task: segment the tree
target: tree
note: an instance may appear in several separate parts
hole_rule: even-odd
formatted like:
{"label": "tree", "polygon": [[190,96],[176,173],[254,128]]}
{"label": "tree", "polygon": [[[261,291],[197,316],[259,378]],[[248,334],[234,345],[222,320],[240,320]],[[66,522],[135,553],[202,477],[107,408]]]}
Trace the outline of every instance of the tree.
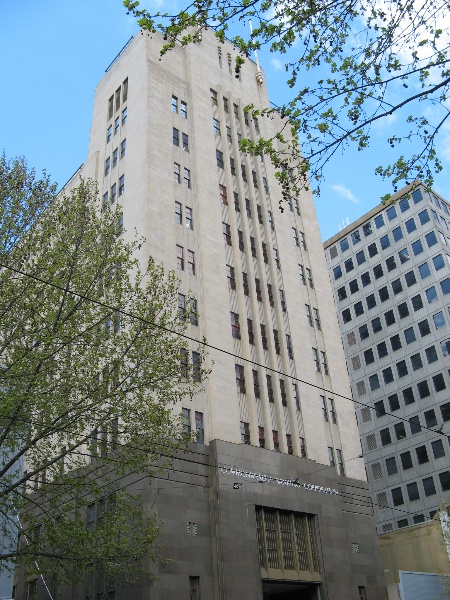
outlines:
{"label": "tree", "polygon": [[[142,30],[162,32],[165,41],[161,54],[168,52],[177,44],[183,45],[200,41],[201,29],[212,28],[219,41],[224,41],[226,34],[239,51],[235,67],[238,75],[242,62],[254,51],[265,47],[283,59],[292,96],[289,102],[276,109],[247,107],[254,115],[270,115],[277,110],[286,123],[276,136],[279,142],[287,142],[287,147],[280,151],[274,139],[242,140],[241,149],[258,154],[267,153],[276,167],[285,197],[308,185],[308,176],[319,185],[325,166],[335,153],[354,143],[360,151],[369,146],[372,124],[399,114],[404,123],[396,133],[390,132],[386,141],[391,148],[407,144],[406,153],[397,157],[392,164],[377,167],[376,173],[392,180],[396,192],[399,181],[411,182],[418,177],[431,186],[434,174],[443,169],[436,150],[436,137],[448,124],[449,112],[447,99],[450,86],[448,4],[443,0],[427,0],[419,3],[412,0],[332,0],[320,2],[313,0],[197,0],[177,14],[151,13],[133,0],[124,0],[123,5],[135,16]],[[255,26],[251,34],[242,25],[251,17]],[[303,147],[300,153],[299,136]]]}
{"label": "tree", "polygon": [[160,527],[153,515],[123,484],[144,479],[165,468],[176,451],[185,449],[188,438],[184,433],[182,419],[174,414],[173,406],[200,387],[203,374],[200,363],[191,368],[183,359],[187,357],[184,316],[178,314],[178,279],[150,260],[144,271],[133,256],[142,240],[124,243],[119,208],[101,206],[93,182],[83,181],[68,193],[57,194],[46,174],[39,180],[21,158],[8,162],[3,155],[0,164],[0,515],[18,528],[5,528],[3,535],[20,535],[20,543],[0,556],[0,561],[12,560],[34,572],[37,568],[50,579],[64,582],[83,579],[96,570],[107,577],[131,578],[141,570],[143,559],[160,560],[156,544]]}

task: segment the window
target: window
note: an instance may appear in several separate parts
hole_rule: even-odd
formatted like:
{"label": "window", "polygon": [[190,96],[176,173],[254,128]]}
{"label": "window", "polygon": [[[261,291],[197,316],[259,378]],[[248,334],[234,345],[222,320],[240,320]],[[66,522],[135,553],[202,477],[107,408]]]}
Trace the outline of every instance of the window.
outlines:
{"label": "window", "polygon": [[401,239],[403,238],[403,233],[400,227],[400,226],[392,230],[392,234],[395,242],[397,242]]}
{"label": "window", "polygon": [[446,340],[442,342],[441,343],[441,348],[443,356],[448,356],[450,353],[450,340]]}
{"label": "window", "polygon": [[294,242],[295,245],[298,246],[300,245],[299,242],[298,232],[297,232],[296,228],[292,228],[292,231]]}
{"label": "window", "polygon": [[231,236],[231,232],[230,225],[226,223],[223,222],[222,224],[223,228],[223,235],[225,243],[229,246],[233,245],[232,244]]}
{"label": "window", "polygon": [[305,304],[306,314],[308,322],[311,328],[312,326],[313,328],[313,322],[312,317],[311,310],[309,305]]}
{"label": "window", "polygon": [[408,370],[405,359],[396,363],[396,366],[399,379],[408,375]]}
{"label": "window", "polygon": [[386,467],[388,475],[392,475],[397,474],[398,470],[395,457],[391,457],[391,458],[386,459],[385,464],[386,462]]}
{"label": "window", "polygon": [[259,302],[262,302],[262,296],[260,282],[259,278],[255,278],[255,285],[256,297]]}
{"label": "window", "polygon": [[355,231],[351,233],[351,237],[353,245],[354,245],[360,242],[361,240],[361,238],[359,230],[355,230]]}
{"label": "window", "polygon": [[122,112],[122,126],[124,126],[126,124],[127,120],[127,108],[125,108]]}
{"label": "window", "polygon": [[405,274],[405,281],[408,287],[410,287],[416,284],[417,282],[416,277],[414,271],[409,271],[409,272]]}
{"label": "window", "polygon": [[246,393],[245,384],[244,367],[241,365],[235,364],[235,371],[236,383],[237,389],[239,393],[244,394]]}
{"label": "window", "polygon": [[255,188],[258,188],[258,184],[256,172],[254,171],[252,171],[252,174],[253,184]]}
{"label": "window", "polygon": [[380,430],[380,438],[382,446],[384,446],[388,445],[392,443],[391,436],[389,428],[385,428],[385,429]]}
{"label": "window", "polygon": [[424,225],[431,220],[430,219],[427,209],[424,210],[418,214],[419,220],[422,226],[423,225]]}
{"label": "window", "polygon": [[191,298],[189,302],[189,319],[191,324],[195,326],[198,326],[198,318],[197,301],[195,298]]}
{"label": "window", "polygon": [[378,374],[375,373],[369,377],[369,383],[371,391],[374,391],[380,387],[379,379]]}
{"label": "window", "polygon": [[396,439],[400,441],[401,440],[406,438],[406,433],[405,424],[402,422],[394,424],[394,430],[396,435]]}
{"label": "window", "polygon": [[449,471],[445,471],[439,474],[439,478],[441,486],[442,491],[446,491],[450,490],[450,473]]}
{"label": "window", "polygon": [[397,394],[391,394],[393,395],[388,397],[389,407],[391,410],[392,411],[399,410],[400,406],[400,403]]}
{"label": "window", "polygon": [[390,242],[388,234],[386,234],[386,235],[380,238],[380,243],[382,250],[383,250],[387,249],[390,245]]}
{"label": "window", "polygon": [[411,300],[414,311],[421,310],[419,309],[423,308],[423,303],[420,295],[414,296]]}
{"label": "window", "polygon": [[286,334],[286,342],[288,357],[291,359],[293,359],[293,351],[291,337],[290,335]]}
{"label": "window", "polygon": [[371,283],[370,273],[368,272],[361,274],[361,280],[363,287],[365,287]]}
{"label": "window", "polygon": [[241,164],[241,170],[242,178],[244,182],[247,182],[247,178],[245,165]]}
{"label": "window", "polygon": [[216,163],[218,167],[223,169],[224,167],[223,152],[219,151],[221,150],[216,149]]}
{"label": "window", "polygon": [[267,284],[268,295],[269,305],[272,307],[274,307],[274,301],[272,285],[271,284]]}
{"label": "window", "polygon": [[267,340],[266,331],[265,325],[261,324],[260,325],[261,331],[261,335],[262,347],[264,350],[268,350]]}
{"label": "window", "polygon": [[330,466],[335,466],[335,463],[334,452],[332,447],[328,447],[328,451],[329,461]]}
{"label": "window", "polygon": [[113,152],[113,160],[112,164],[113,168],[117,166],[118,158],[118,148],[115,148]]}
{"label": "window", "polygon": [[409,202],[407,198],[404,198],[400,200],[398,204],[401,211],[402,212],[403,212],[407,211],[410,207]]}
{"label": "window", "polygon": [[436,235],[434,231],[432,231],[425,235],[425,237],[428,247],[431,247],[437,244],[437,240]]}
{"label": "window", "polygon": [[258,371],[256,370],[252,370],[253,380],[253,386],[255,398],[260,398],[260,389]]}
{"label": "window", "polygon": [[412,501],[418,500],[420,498],[417,483],[415,482],[406,485],[409,500]]}
{"label": "window", "polygon": [[286,312],[286,304],[284,291],[281,289],[279,289],[280,302],[281,308],[283,312]]}
{"label": "window", "polygon": [[182,118],[187,119],[187,103],[183,101],[181,101],[180,106],[180,114]]}
{"label": "window", "polygon": [[380,317],[376,317],[376,318],[372,320],[371,325],[372,323],[372,329],[374,334],[375,334],[382,330],[382,326]]}
{"label": "window", "polygon": [[391,367],[388,367],[382,371],[384,383],[387,384],[391,383],[394,379],[393,373]]}
{"label": "window", "polygon": [[186,168],[184,168],[183,185],[188,188],[190,188],[191,187],[190,170]]}
{"label": "window", "polygon": [[[204,444],[204,434],[203,417],[203,413],[195,411],[195,424],[197,439],[197,443],[202,444]],[[198,577],[194,579],[199,579]]]}
{"label": "window", "polygon": [[373,309],[376,305],[376,301],[375,296],[374,294],[370,294],[366,299],[366,302],[368,310],[369,310]]}
{"label": "window", "polygon": [[251,319],[247,319],[247,326],[248,332],[249,344],[254,345],[254,339],[253,322]]}
{"label": "window", "polygon": [[111,161],[109,156],[105,161],[105,165],[104,174],[105,176],[109,175],[110,171],[110,167]]}
{"label": "window", "polygon": [[239,317],[238,313],[230,312],[231,325],[232,337],[236,339],[241,339],[240,328]]}
{"label": "window", "polygon": [[411,364],[413,371],[420,370],[423,366],[423,365],[420,353],[419,353],[412,355],[410,358]]}
{"label": "window", "polygon": [[394,352],[402,348],[400,337],[398,334],[397,334],[390,338],[390,341],[392,349]]}
{"label": "window", "polygon": [[429,462],[429,459],[427,449],[425,445],[423,445],[416,448],[416,454],[418,462],[418,464],[424,464]]}
{"label": "window", "polygon": [[282,405],[285,406],[287,406],[287,397],[286,393],[285,384],[284,380],[280,379],[279,384],[280,382],[280,396],[282,401]]}
{"label": "window", "polygon": [[421,337],[425,337],[427,335],[431,333],[431,331],[429,325],[428,320],[424,320],[418,323],[418,326]]}
{"label": "window", "polygon": [[108,208],[109,204],[109,196],[108,192],[106,192],[103,194],[102,205],[102,210],[106,210]]}
{"label": "window", "polygon": [[350,258],[344,262],[344,265],[346,272],[349,272],[353,270],[354,269],[353,260]]}
{"label": "window", "polygon": [[219,185],[219,193],[220,201],[222,205],[228,205],[227,196],[227,190],[225,186],[220,184]]}
{"label": "window", "polygon": [[385,321],[387,326],[393,325],[396,321],[395,317],[394,312],[393,310],[388,310],[384,315]]}
{"label": "window", "polygon": [[268,398],[270,403],[273,403],[274,401],[274,397],[272,383],[272,378],[271,376],[266,374],[266,381],[268,393]]}
{"label": "window", "polygon": [[390,257],[386,260],[386,264],[388,272],[392,271],[392,270],[396,269],[395,257],[393,256],[391,257]]}
{"label": "window", "polygon": [[342,275],[342,270],[340,265],[339,265],[334,268],[333,269],[334,278],[335,280],[339,279]]}
{"label": "window", "polygon": [[437,271],[441,269],[445,266],[445,263],[443,258],[441,254],[439,254],[432,259],[435,270]]}
{"label": "window", "polygon": [[172,96],[172,104],[171,102],[172,108],[172,112],[177,113],[178,113],[178,98],[174,96]]}
{"label": "window", "polygon": [[186,227],[191,230],[193,230],[193,215],[192,210],[190,207],[186,207],[185,213]]}
{"label": "window", "polygon": [[343,311],[342,312],[342,317],[343,323],[347,323],[351,321],[352,319],[351,313],[349,308],[348,308]]}
{"label": "window", "polygon": [[350,293],[353,294],[359,291],[359,287],[357,279],[353,279],[355,280],[350,281],[349,285]]}
{"label": "window", "polygon": [[380,264],[378,265],[377,265],[373,268],[373,272],[376,280],[380,278],[383,277],[384,273],[383,272],[382,265]]}
{"label": "window", "polygon": [[397,216],[396,210],[394,206],[390,206],[386,211],[386,214],[388,218],[389,222],[390,221],[396,218]]}
{"label": "window", "polygon": [[329,412],[330,419],[333,424],[337,424],[337,420],[334,402],[334,400],[330,398],[328,398]]}
{"label": "window", "polygon": [[429,386],[427,380],[418,383],[417,386],[419,394],[420,399],[422,399],[430,396]]}
{"label": "window", "polygon": [[218,119],[214,118],[213,119],[213,128],[214,134],[215,136],[219,136],[221,135],[220,128],[220,122]]}
{"label": "window", "polygon": [[240,421],[240,424],[241,442],[245,444],[250,444],[250,434],[249,423]]}
{"label": "window", "polygon": [[248,280],[247,273],[242,272],[244,273],[242,274],[243,278],[243,287],[244,295],[248,296],[249,294]]}
{"label": "window", "polygon": [[112,137],[112,125],[110,125],[107,129],[106,143],[109,143],[111,141]]}
{"label": "window", "polygon": [[378,344],[377,345],[377,350],[379,359],[383,358],[388,355],[387,347],[385,342],[384,341]]}
{"label": "window", "polygon": [[376,243],[373,243],[369,245],[368,248],[369,257],[372,257],[378,254],[378,249],[376,245]]}
{"label": "window", "polygon": [[179,164],[174,162],[173,172],[174,178],[174,182],[179,183],[181,183],[180,176],[180,166]]}
{"label": "window", "polygon": [[440,282],[441,289],[444,295],[446,295],[450,293],[450,278],[446,278]]}
{"label": "window", "polygon": [[188,251],[188,273],[192,275],[195,275],[195,254],[193,251],[189,250]]}
{"label": "window", "polygon": [[433,455],[435,459],[438,459],[445,456],[445,452],[442,440],[440,439],[433,441],[431,444]]}
{"label": "window", "polygon": [[442,373],[437,374],[432,377],[434,387],[436,392],[442,391],[447,388],[446,387],[445,381],[443,376]]}
{"label": "window", "polygon": [[436,426],[437,424],[437,420],[436,415],[434,409],[431,409],[424,412],[426,427],[431,428]]}
{"label": "window", "polygon": [[188,134],[184,133],[182,133],[182,147],[184,151],[189,152],[189,141]]}
{"label": "window", "polygon": [[258,221],[262,226],[263,224],[263,218],[261,206],[258,203],[257,205],[257,211]]}
{"label": "window", "polygon": [[313,358],[315,366],[317,372],[321,372],[319,358],[318,351],[316,348],[312,348]]}
{"label": "window", "polygon": [[[278,250],[275,248],[273,248],[273,254],[276,266],[277,266],[277,269],[280,269],[280,263]],[[306,269],[307,271],[309,270],[307,269]]]}
{"label": "window", "polygon": [[405,222],[405,227],[408,233],[409,234],[413,232],[417,229],[415,222],[413,218],[411,218]]}
{"label": "window", "polygon": [[372,349],[370,348],[366,350],[365,349],[364,354],[365,364],[368,365],[372,364],[374,361],[374,354]]}
{"label": "window", "polygon": [[[361,341],[368,338],[369,337],[369,333],[368,326],[365,324],[359,328],[359,333]],[[351,320],[351,315],[350,318]]]}
{"label": "window", "polygon": [[280,354],[280,346],[278,332],[276,329],[273,329],[274,343],[276,354]]}
{"label": "window", "polygon": [[399,315],[400,319],[407,318],[405,317],[409,316],[409,311],[408,306],[406,302],[399,304],[397,308]]}
{"label": "window", "polygon": [[120,117],[116,117],[114,123],[114,135],[115,135],[119,132],[120,124]]}
{"label": "window", "polygon": [[326,404],[326,400],[325,396],[320,396],[321,400],[321,404],[323,420],[326,422],[328,422],[329,421],[327,409]]}
{"label": "window", "polygon": [[436,490],[434,482],[433,477],[427,477],[422,480],[422,484],[424,489],[425,496],[428,497],[436,494]]}
{"label": "window", "polygon": [[425,352],[428,364],[432,364],[438,360],[438,358],[435,346],[431,346],[427,348],[426,347]]}
{"label": "window", "polygon": [[271,230],[274,230],[274,225],[273,216],[271,211],[268,211],[268,219],[269,225]]}
{"label": "window", "polygon": [[345,286],[343,287],[342,287],[337,290],[338,300],[341,301],[347,298],[347,294]]}
{"label": "window", "polygon": [[341,252],[343,253],[349,249],[349,243],[347,238],[345,238],[341,240],[340,243]]}
{"label": "window", "polygon": [[421,432],[421,430],[420,419],[418,415],[416,415],[409,418],[409,421],[411,433],[413,435]]}
{"label": "window", "polygon": [[400,454],[401,464],[402,462],[402,468],[403,470],[407,470],[413,467],[413,464],[410,452],[406,450],[406,452]]}
{"label": "window", "polygon": [[114,96],[111,96],[108,101],[108,119],[111,119],[113,115],[114,100]]}
{"label": "window", "polygon": [[244,247],[243,232],[240,230],[238,230],[238,243],[240,251],[244,252]]}
{"label": "window", "polygon": [[174,127],[173,130],[173,145],[179,147],[179,131],[178,129]]}
{"label": "window", "polygon": [[405,248],[400,251],[399,251],[398,255],[400,260],[400,263],[403,264],[409,261],[410,259],[408,248]]}
{"label": "window", "polygon": [[444,316],[442,312],[439,312],[435,314],[434,313],[433,318],[434,324],[436,329],[444,328],[446,324]]}
{"label": "window", "polygon": [[182,207],[181,203],[177,202],[175,202],[175,220],[177,224],[182,224]]}
{"label": "window", "polygon": [[404,505],[404,502],[402,490],[400,487],[396,487],[398,488],[393,488],[391,491],[392,498],[394,506]]}
{"label": "window", "polygon": [[213,106],[218,106],[217,96],[217,92],[215,90],[211,89],[210,90],[210,95],[211,101]]}
{"label": "window", "polygon": [[402,292],[403,290],[402,284],[400,279],[399,278],[391,282],[391,284],[394,295],[396,295]]}
{"label": "window", "polygon": [[180,270],[184,270],[184,257],[183,255],[184,251],[182,246],[178,245],[176,247],[177,265],[177,269]]}

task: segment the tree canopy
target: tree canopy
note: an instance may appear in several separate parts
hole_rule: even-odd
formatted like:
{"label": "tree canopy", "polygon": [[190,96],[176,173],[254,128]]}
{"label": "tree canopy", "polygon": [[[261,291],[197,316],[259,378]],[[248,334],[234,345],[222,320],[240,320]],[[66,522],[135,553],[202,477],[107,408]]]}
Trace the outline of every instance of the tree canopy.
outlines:
{"label": "tree canopy", "polygon": [[[12,538],[11,551],[0,554],[0,561],[12,560],[59,582],[82,579],[94,571],[130,578],[141,569],[144,558],[159,562],[157,543],[159,524],[153,515],[124,484],[146,479],[165,467],[177,450],[185,449],[188,438],[183,432],[183,424],[172,408],[182,399],[192,395],[202,384],[201,357],[192,368],[187,361],[186,321],[178,310],[178,279],[150,260],[145,270],[141,270],[133,254],[142,240],[124,242],[120,209],[101,207],[93,182],[83,181],[68,193],[57,194],[46,174],[39,180],[22,159],[10,161],[0,158],[0,514],[4,535]],[[20,543],[14,541],[19,531]]]}
{"label": "tree canopy", "polygon": [[[308,176],[319,187],[325,165],[339,151],[353,143],[360,151],[369,146],[372,126],[381,119],[389,120],[398,115],[402,121],[396,121],[386,139],[387,146],[397,149],[393,163],[377,166],[376,173],[391,180],[396,192],[398,183],[414,181],[418,177],[431,186],[434,174],[443,169],[436,147],[436,136],[448,126],[448,95],[450,82],[449,55],[448,3],[442,0],[333,0],[318,2],[314,0],[195,0],[177,14],[147,11],[135,0],[123,0],[128,12],[132,13],[143,30],[162,32],[165,42],[162,55],[178,44],[184,45],[199,41],[201,29],[211,28],[220,42],[227,36],[240,52],[236,61],[237,73],[243,60],[256,50],[266,47],[285,64],[287,84],[292,91],[289,101],[276,109],[285,119],[285,126],[277,135],[280,142],[288,141],[287,152],[278,150],[272,139],[243,140],[242,150],[269,154],[278,171],[285,197],[308,184]],[[255,115],[270,115],[274,107],[253,111]],[[253,23],[252,33],[242,26],[249,18]]]}

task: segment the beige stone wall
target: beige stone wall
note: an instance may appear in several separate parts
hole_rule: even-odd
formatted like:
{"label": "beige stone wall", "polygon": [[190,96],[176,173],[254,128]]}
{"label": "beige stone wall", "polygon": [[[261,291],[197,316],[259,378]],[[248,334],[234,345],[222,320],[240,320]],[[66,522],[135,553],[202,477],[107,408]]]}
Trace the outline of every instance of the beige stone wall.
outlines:
{"label": "beige stone wall", "polygon": [[[197,339],[206,336],[208,343],[227,352],[209,349],[208,364],[213,370],[202,391],[182,406],[204,413],[206,442],[212,438],[240,443],[240,420],[250,423],[251,444],[258,445],[258,425],[265,428],[266,447],[273,448],[271,430],[278,430],[281,451],[287,452],[286,433],[292,436],[294,454],[300,455],[299,435],[306,439],[308,457],[324,465],[329,463],[327,447],[342,449],[348,476],[365,479],[357,427],[336,315],[313,201],[310,192],[303,192],[300,198],[301,214],[278,208],[281,192],[275,179],[272,165],[241,153],[238,147],[238,132],[244,137],[258,135],[252,120],[246,126],[242,107],[252,102],[257,109],[270,106],[266,86],[257,84],[255,63],[248,59],[243,67],[240,80],[234,77],[234,49],[229,44],[219,45],[211,32],[204,32],[202,43],[174,50],[159,60],[159,37],[138,34],[100,82],[96,89],[88,158],[81,174],[97,179],[101,195],[125,173],[125,192],[116,202],[116,207],[123,211],[126,236],[131,237],[135,231],[147,239],[138,256],[143,264],[150,254],[169,269],[176,269],[176,244],[196,252],[196,276],[178,270],[181,293],[192,292],[198,300],[199,327],[189,326],[188,334]],[[273,405],[267,401],[266,369],[258,367],[262,399],[256,400],[253,393],[252,370],[256,367],[232,355],[252,360],[298,379],[301,411],[296,410],[291,379],[283,375],[287,393],[287,407],[281,403],[278,373],[271,372],[275,398]],[[127,77],[128,81],[127,121],[107,144],[107,128],[124,109],[123,104],[110,122],[107,115],[108,100]],[[174,207],[175,200],[194,210],[194,231],[175,224]],[[105,158],[126,138],[126,156],[104,177]],[[320,401],[321,394],[334,398],[338,424],[324,422]],[[312,355],[312,347],[327,353],[330,376],[316,373]],[[173,162],[191,171],[191,190],[173,181]],[[271,137],[280,125],[279,118],[259,118],[261,135]],[[322,325],[321,331],[310,327],[306,319],[305,304],[319,309]],[[172,144],[172,126],[189,135],[189,153]],[[244,364],[247,394],[238,394],[235,381],[235,363]],[[188,103],[188,119],[171,111],[171,95]],[[230,311],[240,314],[241,341],[231,337]],[[299,263],[313,272],[314,289],[302,284],[299,274]],[[294,245],[292,227],[306,234],[307,252]],[[228,291],[226,264],[235,267],[236,291]],[[269,351],[261,349],[260,322],[266,325]],[[222,228],[224,222],[230,225],[233,246],[224,244]],[[295,360],[287,358],[285,333],[291,335]],[[228,206],[222,206],[219,200],[219,183],[227,187]],[[255,346],[248,343],[247,318],[253,319]],[[255,277],[260,280],[264,302],[257,302],[255,295]],[[216,147],[224,153],[225,169],[219,169],[216,164]],[[279,331],[281,355],[275,353],[272,329]],[[248,274],[250,297],[243,294],[242,271]],[[245,254],[238,249],[237,229],[244,233]],[[285,291],[287,312],[280,310],[279,288]],[[275,307],[270,306],[267,297],[267,283],[272,284]],[[220,120],[221,136],[214,136],[212,118]],[[247,219],[244,198],[250,199],[253,218]],[[240,195],[240,213],[234,210],[233,191]],[[277,269],[273,257],[274,247],[279,251],[281,270]],[[255,239],[257,259],[250,254],[250,236]],[[267,246],[269,261],[265,265],[261,249],[263,241]],[[219,106],[212,106],[210,88],[217,92]],[[229,158],[234,157],[237,176],[231,176]],[[264,221],[258,224],[256,205],[261,205]],[[241,178],[241,163],[247,168],[247,183]],[[226,126],[231,127],[232,143],[227,141]],[[252,171],[257,173],[258,189],[252,183]],[[269,196],[264,192],[263,177],[268,180]],[[228,98],[229,112],[224,111],[223,97]],[[234,115],[233,104],[239,106],[239,120]],[[273,214],[274,230],[269,225],[269,211]],[[222,68],[219,64],[218,47],[222,54]],[[228,65],[228,53],[232,61],[231,74]]]}

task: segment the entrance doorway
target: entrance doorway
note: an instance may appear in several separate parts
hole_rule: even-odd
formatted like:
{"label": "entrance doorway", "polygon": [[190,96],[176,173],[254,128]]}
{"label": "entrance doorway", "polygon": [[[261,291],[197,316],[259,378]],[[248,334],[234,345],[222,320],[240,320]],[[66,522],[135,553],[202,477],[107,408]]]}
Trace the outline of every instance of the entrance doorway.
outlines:
{"label": "entrance doorway", "polygon": [[263,594],[263,600],[320,600],[319,584],[314,583],[310,583],[278,581],[273,581],[263,580],[262,584]]}

